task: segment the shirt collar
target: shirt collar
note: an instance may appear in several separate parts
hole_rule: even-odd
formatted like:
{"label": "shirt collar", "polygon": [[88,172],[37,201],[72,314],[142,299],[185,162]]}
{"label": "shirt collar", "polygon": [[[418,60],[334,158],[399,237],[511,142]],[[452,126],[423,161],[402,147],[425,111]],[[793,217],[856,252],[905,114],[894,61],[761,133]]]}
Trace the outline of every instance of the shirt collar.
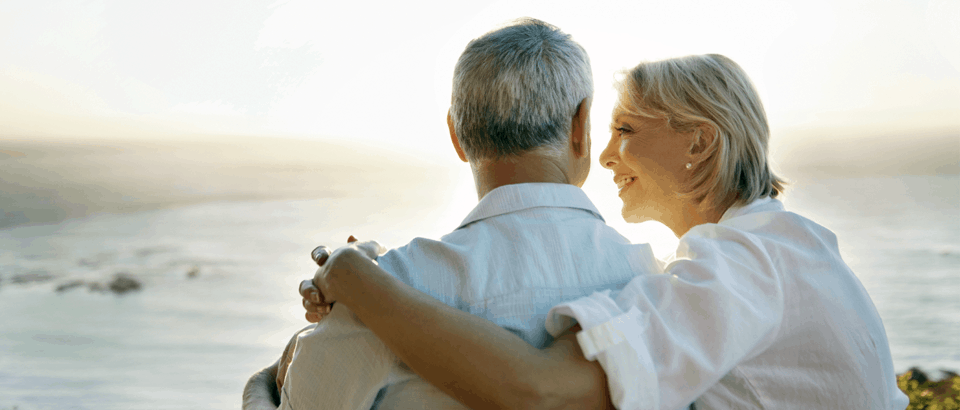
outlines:
{"label": "shirt collar", "polygon": [[536,207],[559,207],[580,209],[588,211],[601,220],[603,220],[598,211],[583,191],[574,185],[553,183],[525,183],[500,186],[486,194],[462,222],[458,229],[476,221],[508,213]]}
{"label": "shirt collar", "polygon": [[734,207],[730,207],[722,216],[718,223],[741,216],[753,213],[773,211],[784,211],[784,207],[781,201],[771,197],[766,197],[755,200],[747,205]]}

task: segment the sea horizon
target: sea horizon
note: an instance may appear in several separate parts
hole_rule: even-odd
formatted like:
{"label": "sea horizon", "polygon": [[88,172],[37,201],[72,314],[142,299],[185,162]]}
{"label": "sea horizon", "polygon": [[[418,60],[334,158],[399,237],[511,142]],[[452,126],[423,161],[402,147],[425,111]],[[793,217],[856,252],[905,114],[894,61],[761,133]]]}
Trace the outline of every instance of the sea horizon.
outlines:
{"label": "sea horizon", "polygon": [[[237,408],[245,378],[275,360],[293,332],[306,325],[295,286],[315,269],[307,254],[316,244],[336,245],[352,235],[397,247],[417,236],[436,238],[454,228],[477,201],[468,172],[451,172],[437,164],[391,173],[389,156],[363,174],[356,165],[371,160],[344,148],[329,162],[313,163],[312,155],[285,151],[307,148],[332,152],[324,143],[260,141],[277,149],[271,153],[254,143],[211,157],[180,152],[169,145],[139,147],[121,144],[92,146],[83,151],[66,142],[57,147],[0,143],[1,165],[19,157],[18,166],[0,169],[6,187],[19,186],[17,202],[18,209],[43,209],[53,220],[0,227],[0,308],[9,313],[0,319],[0,409],[16,406],[21,410],[56,408],[188,408],[202,402],[210,408]],[[872,297],[887,329],[897,373],[916,366],[935,375],[938,369],[960,371],[960,357],[951,344],[960,337],[960,324],[953,313],[960,310],[953,291],[960,286],[960,175],[841,175],[806,177],[785,173],[792,183],[783,198],[786,207],[836,232],[843,255]],[[603,170],[594,169],[597,184],[584,187],[608,223],[634,242],[650,241],[663,253],[672,242],[661,237],[662,228],[623,223],[612,186]],[[107,288],[121,272],[140,281],[141,289],[116,295]],[[249,152],[256,152],[261,161],[248,161]],[[183,178],[177,185],[163,178]],[[69,213],[78,203],[83,212]],[[201,176],[216,170],[222,175]]]}

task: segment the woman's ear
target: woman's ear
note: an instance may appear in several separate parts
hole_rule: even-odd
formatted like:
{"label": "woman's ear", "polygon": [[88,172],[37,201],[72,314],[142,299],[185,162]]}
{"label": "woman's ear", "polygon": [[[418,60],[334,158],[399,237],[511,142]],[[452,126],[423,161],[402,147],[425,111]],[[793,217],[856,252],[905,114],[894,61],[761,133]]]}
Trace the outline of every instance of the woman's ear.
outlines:
{"label": "woman's ear", "polygon": [[719,136],[717,134],[716,128],[710,124],[701,124],[694,129],[692,142],[690,150],[690,155],[695,157],[696,161],[700,161],[704,155],[708,155],[713,151],[713,147],[718,141]]}

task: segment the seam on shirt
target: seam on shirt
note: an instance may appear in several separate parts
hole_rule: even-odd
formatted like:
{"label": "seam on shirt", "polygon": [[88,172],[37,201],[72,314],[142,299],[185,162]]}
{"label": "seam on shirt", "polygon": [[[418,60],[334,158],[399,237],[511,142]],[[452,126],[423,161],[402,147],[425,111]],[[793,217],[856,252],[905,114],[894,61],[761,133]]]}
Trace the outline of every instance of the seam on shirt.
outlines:
{"label": "seam on shirt", "polygon": [[[594,285],[562,287],[552,287],[546,286],[522,288],[516,289],[512,291],[486,297],[482,300],[475,303],[466,304],[470,308],[476,308],[487,309],[487,305],[498,300],[514,296],[531,291],[539,295],[542,291],[562,291],[570,289],[577,291],[577,295],[572,292],[566,292],[571,294],[570,298],[557,302],[557,304],[573,301],[582,297],[587,297],[594,293],[606,290],[611,290],[611,288],[619,285],[629,283],[630,280],[623,281],[616,281],[601,283]],[[592,289],[588,292],[583,288],[598,288]]]}
{"label": "seam on shirt", "polygon": [[774,408],[768,405],[770,401],[764,394],[763,392],[754,385],[750,377],[749,377],[738,367],[734,367],[732,371],[736,373],[749,387],[751,391],[761,402],[761,408]]}
{"label": "seam on shirt", "polygon": [[287,403],[287,407],[293,410],[295,406],[293,406],[288,392],[286,388],[284,387],[285,388],[281,388],[281,393],[283,397],[281,398],[282,404],[283,402]]}
{"label": "seam on shirt", "polygon": [[520,213],[526,211],[544,208],[563,209],[585,213],[591,217],[600,221],[601,223],[606,224],[606,222],[600,214],[592,210],[580,206],[572,205],[537,205],[520,208],[515,210],[503,211],[486,216],[480,217],[469,222],[460,224],[454,231],[464,229],[478,222],[484,221],[502,216]]}

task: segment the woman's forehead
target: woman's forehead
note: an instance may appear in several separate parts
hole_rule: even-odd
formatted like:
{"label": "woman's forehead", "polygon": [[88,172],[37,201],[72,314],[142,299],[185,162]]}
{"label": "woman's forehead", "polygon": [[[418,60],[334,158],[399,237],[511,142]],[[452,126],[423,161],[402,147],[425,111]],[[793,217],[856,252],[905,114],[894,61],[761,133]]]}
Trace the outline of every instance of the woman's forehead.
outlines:
{"label": "woman's forehead", "polygon": [[624,116],[630,114],[625,108],[623,105],[618,103],[614,107],[611,117],[612,120],[615,121]]}
{"label": "woman's forehead", "polygon": [[666,128],[670,128],[667,119],[664,117],[656,117],[626,112],[621,113],[623,114],[614,117],[611,124],[611,128],[617,128],[623,125],[627,125],[635,131],[648,130],[654,130]]}
{"label": "woman's forehead", "polygon": [[663,119],[662,117],[656,116],[652,113],[642,111],[638,112],[632,110],[628,110],[622,107],[615,108],[611,119],[615,122],[623,122],[638,123],[651,124]]}
{"label": "woman's forehead", "polygon": [[613,109],[612,116],[613,120],[621,116],[631,116],[640,119],[650,119],[662,117],[661,113],[656,110],[652,110],[640,101],[636,100],[633,95],[626,93],[620,93]]}

